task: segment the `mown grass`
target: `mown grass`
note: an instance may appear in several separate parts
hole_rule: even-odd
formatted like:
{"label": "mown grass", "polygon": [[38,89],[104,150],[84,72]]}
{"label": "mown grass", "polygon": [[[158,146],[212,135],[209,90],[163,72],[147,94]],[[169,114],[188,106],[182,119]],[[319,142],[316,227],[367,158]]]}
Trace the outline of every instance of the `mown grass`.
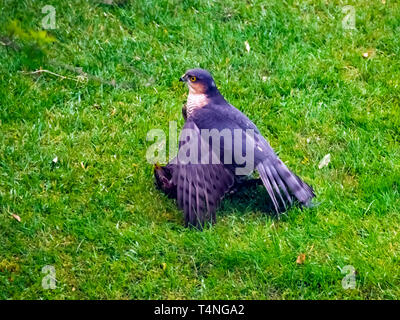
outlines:
{"label": "mown grass", "polygon": [[[1,1],[0,93],[0,299],[7,299],[315,299],[400,299],[399,191],[400,171],[400,4],[396,1],[209,1],[122,1],[112,6],[93,1]],[[182,128],[181,107],[187,93],[177,80],[185,70],[194,66],[211,70],[224,96],[252,119],[287,164],[315,188],[320,206],[310,210],[292,209],[279,221],[264,212],[265,191],[261,188],[225,200],[220,210],[218,224],[202,232],[184,228],[181,213],[173,202],[154,188],[151,165],[146,162],[147,132],[154,128],[168,129],[168,122],[176,120]],[[56,29],[41,33],[42,6],[52,4],[56,10]],[[55,290],[43,290],[41,269],[47,265],[55,266],[57,285]],[[344,290],[341,269],[347,265],[356,268],[356,288]],[[354,5],[357,30],[343,30],[344,5]],[[318,170],[318,163],[329,152],[333,159],[327,167]],[[41,68],[78,80],[65,79],[45,73],[29,74]],[[301,253],[307,257],[302,265],[295,262]],[[250,44],[250,52],[246,52],[245,41]],[[11,214],[21,217],[19,223]]]}

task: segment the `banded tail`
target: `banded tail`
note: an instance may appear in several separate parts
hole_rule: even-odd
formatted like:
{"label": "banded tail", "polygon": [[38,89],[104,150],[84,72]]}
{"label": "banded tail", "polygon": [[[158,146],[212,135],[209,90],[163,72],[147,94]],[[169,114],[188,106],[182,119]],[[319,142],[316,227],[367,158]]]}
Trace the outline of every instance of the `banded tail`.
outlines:
{"label": "banded tail", "polygon": [[290,171],[282,161],[277,157],[272,158],[268,157],[260,162],[256,167],[259,173],[263,183],[273,203],[276,213],[281,212],[282,208],[286,209],[288,204],[291,206],[296,201],[302,206],[309,207],[313,204],[311,202],[315,195],[313,189],[306,183],[300,179],[297,175]]}

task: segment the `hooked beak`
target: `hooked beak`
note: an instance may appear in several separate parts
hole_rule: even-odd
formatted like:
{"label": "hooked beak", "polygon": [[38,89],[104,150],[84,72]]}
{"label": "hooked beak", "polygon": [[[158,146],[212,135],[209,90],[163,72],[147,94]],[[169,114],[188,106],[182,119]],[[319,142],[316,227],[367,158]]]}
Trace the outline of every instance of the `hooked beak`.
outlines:
{"label": "hooked beak", "polygon": [[186,82],[186,78],[185,75],[181,75],[183,76],[179,78],[179,81],[182,82]]}

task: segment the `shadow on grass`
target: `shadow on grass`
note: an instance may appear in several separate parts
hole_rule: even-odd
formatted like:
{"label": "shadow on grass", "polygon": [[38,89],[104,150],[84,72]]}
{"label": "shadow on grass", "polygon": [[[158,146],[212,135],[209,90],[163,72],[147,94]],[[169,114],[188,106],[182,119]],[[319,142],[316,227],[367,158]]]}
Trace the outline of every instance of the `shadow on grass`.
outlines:
{"label": "shadow on grass", "polygon": [[245,213],[257,212],[258,213],[265,214],[275,219],[279,218],[278,217],[274,209],[272,202],[265,189],[262,185],[252,185],[245,188],[241,188],[236,192],[232,194],[227,194],[221,204],[221,206],[218,212],[218,216],[224,216],[239,212],[244,214]]}

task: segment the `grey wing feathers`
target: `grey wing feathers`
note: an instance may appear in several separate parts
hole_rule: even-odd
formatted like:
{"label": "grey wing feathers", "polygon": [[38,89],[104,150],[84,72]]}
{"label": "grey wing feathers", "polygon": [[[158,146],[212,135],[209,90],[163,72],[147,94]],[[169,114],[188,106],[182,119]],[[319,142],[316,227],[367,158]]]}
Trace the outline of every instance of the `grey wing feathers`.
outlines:
{"label": "grey wing feathers", "polygon": [[[176,170],[174,172],[173,180],[177,187],[177,200],[178,206],[184,211],[185,223],[186,226],[190,225],[202,228],[206,222],[216,223],[216,210],[225,193],[231,188],[234,182],[234,176],[232,172],[225,168],[222,163],[215,163],[203,164],[199,161],[201,156],[193,161],[182,161],[178,153]],[[193,143],[199,145],[202,141],[199,129],[193,121],[189,120],[185,124],[184,129],[191,129],[191,138],[180,143],[179,150],[183,145]]]}
{"label": "grey wing feathers", "polygon": [[261,161],[256,167],[272,201],[276,212],[279,213],[282,208],[286,209],[288,204],[292,205],[293,201],[297,201],[304,206],[310,206],[312,198],[316,196],[315,195],[312,188],[304,182],[296,175],[288,169],[284,163],[276,156],[272,157],[270,156]]}

